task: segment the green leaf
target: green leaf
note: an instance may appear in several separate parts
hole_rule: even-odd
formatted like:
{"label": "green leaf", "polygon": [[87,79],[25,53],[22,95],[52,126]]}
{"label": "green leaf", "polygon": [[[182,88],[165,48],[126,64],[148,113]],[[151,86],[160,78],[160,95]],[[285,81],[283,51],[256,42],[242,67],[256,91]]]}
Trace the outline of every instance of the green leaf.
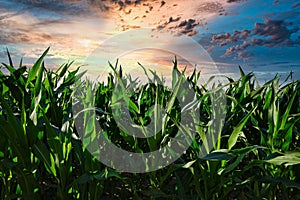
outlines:
{"label": "green leaf", "polygon": [[84,184],[89,182],[93,180],[93,176],[91,175],[92,174],[86,173],[82,175],[76,179],[74,183],[79,184]]}
{"label": "green leaf", "polygon": [[260,177],[256,180],[258,181],[266,183],[276,183],[283,184],[287,187],[298,188],[296,189],[300,190],[300,184],[296,182],[290,180],[286,178],[276,177],[278,178],[266,177]]}
{"label": "green leaf", "polygon": [[7,50],[7,54],[9,59],[9,63],[12,68],[14,67],[13,64],[11,56],[8,50],[9,49],[5,49]]}
{"label": "green leaf", "polygon": [[33,103],[33,110],[31,114],[30,113],[30,118],[33,122],[35,126],[37,125],[38,117],[38,109],[39,103],[41,99],[42,95],[42,91],[40,91],[38,95],[35,98],[34,96]]}
{"label": "green leaf", "polygon": [[7,140],[10,144],[11,145],[10,149],[16,154],[22,163],[24,167],[29,167],[30,159],[29,153],[27,147],[26,149],[26,144],[23,143],[23,144],[19,142],[26,142],[21,140],[20,141],[20,137],[17,137],[17,134],[14,126],[12,126],[12,124],[7,122],[1,115],[0,117],[0,136],[1,136],[8,139]]}
{"label": "green leaf", "polygon": [[235,145],[240,134],[243,128],[247,122],[250,117],[257,107],[256,105],[240,122],[234,129],[229,138],[228,143],[228,148],[229,150]]}
{"label": "green leaf", "polygon": [[175,88],[176,84],[177,84],[178,78],[180,75],[179,75],[180,73],[177,67],[177,61],[176,56],[173,62],[172,78],[172,88]]}
{"label": "green leaf", "polygon": [[243,155],[238,156],[236,160],[231,164],[227,167],[220,171],[219,174],[225,174],[231,171],[236,168],[243,159],[244,158],[246,154],[241,154]]}
{"label": "green leaf", "polygon": [[33,151],[36,156],[47,166],[47,170],[52,174],[55,176],[56,176],[55,162],[53,157],[51,153],[48,149],[47,146],[41,141],[39,139],[37,143],[33,145]]}
{"label": "green leaf", "polygon": [[284,130],[287,120],[293,104],[294,103],[294,99],[295,99],[297,93],[295,91],[294,95],[293,95],[291,100],[290,100],[288,105],[287,108],[286,108],[284,113],[282,117],[281,115],[281,123],[280,130]]}
{"label": "green leaf", "polygon": [[235,157],[236,156],[232,154],[227,152],[223,152],[219,150],[215,151],[211,152],[213,153],[208,154],[203,157],[201,157],[201,159],[206,160],[220,161],[221,160],[229,160]]}
{"label": "green leaf", "polygon": [[240,65],[239,68],[241,77],[244,77],[245,75],[244,71],[242,69]]}
{"label": "green leaf", "polygon": [[183,166],[182,167],[182,168],[186,168],[186,169],[191,167],[197,160],[192,160],[194,161],[191,161],[187,163]]}
{"label": "green leaf", "polygon": [[46,50],[39,59],[38,59],[30,70],[28,76],[26,84],[26,88],[31,82],[31,81],[35,79],[38,75],[38,73],[41,67],[42,67],[42,63],[44,58],[47,54],[50,49],[50,48],[49,46]]}
{"label": "green leaf", "polygon": [[32,102],[33,110],[30,116],[30,119],[33,121],[34,125],[37,125],[38,111],[39,104],[42,96],[42,83],[44,67],[44,62],[40,68],[38,68],[37,77],[37,79],[35,83],[34,94],[33,100]]}
{"label": "green leaf", "polygon": [[300,152],[290,152],[286,153],[282,155],[278,156],[268,160],[265,160],[265,162],[271,163],[277,165],[282,165],[282,164],[286,166],[295,165],[296,165],[300,164]]}
{"label": "green leaf", "polygon": [[10,141],[13,146],[13,150],[16,151],[17,154],[19,158],[22,162],[24,166],[28,166],[30,162],[29,151],[27,138],[22,125],[21,125],[11,109],[8,105],[6,100],[1,99],[2,107],[6,110],[7,118],[8,119],[4,119],[0,114],[0,131],[2,128],[2,131]]}
{"label": "green leaf", "polygon": [[234,154],[235,155],[247,154],[257,149],[269,149],[263,146],[253,145],[254,146],[249,146],[244,148],[231,150],[229,152]]}
{"label": "green leaf", "polygon": [[145,195],[152,198],[169,198],[169,196],[165,193],[159,189],[150,189],[152,190],[147,190],[143,191],[143,195]]}

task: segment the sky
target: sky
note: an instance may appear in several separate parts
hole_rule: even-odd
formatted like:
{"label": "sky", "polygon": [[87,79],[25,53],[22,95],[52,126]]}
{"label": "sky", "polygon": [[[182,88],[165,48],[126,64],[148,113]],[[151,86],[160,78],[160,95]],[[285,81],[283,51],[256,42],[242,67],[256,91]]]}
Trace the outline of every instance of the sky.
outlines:
{"label": "sky", "polygon": [[118,57],[122,67],[138,76],[142,72],[137,61],[147,68],[152,69],[165,76],[170,75],[175,54],[182,69],[187,65],[187,71],[191,71],[195,66],[205,75],[226,74],[238,77],[238,68],[239,64],[246,72],[254,72],[260,80],[266,80],[274,77],[277,73],[286,77],[290,71],[294,71],[294,78],[300,78],[300,1],[279,0],[157,0],[19,0],[0,0],[0,62],[7,62],[6,47],[11,52],[14,62],[18,62],[20,58],[24,58],[24,63],[30,67],[49,45],[51,49],[46,59],[46,66],[51,69],[56,69],[63,63],[75,60],[74,68],[79,65],[86,70],[91,77],[95,78],[100,76],[105,77],[109,60],[114,64]]}

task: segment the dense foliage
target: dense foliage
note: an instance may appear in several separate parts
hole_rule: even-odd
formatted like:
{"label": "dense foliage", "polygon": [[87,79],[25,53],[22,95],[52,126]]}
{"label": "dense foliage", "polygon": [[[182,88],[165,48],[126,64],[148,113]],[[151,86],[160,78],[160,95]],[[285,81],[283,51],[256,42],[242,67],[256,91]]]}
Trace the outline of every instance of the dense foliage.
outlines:
{"label": "dense foliage", "polygon": [[[196,72],[190,76],[184,77],[194,89],[199,97],[198,106],[201,112],[199,131],[189,149],[174,163],[157,171],[145,173],[122,173],[107,167],[94,158],[83,145],[74,123],[73,111],[74,97],[87,98],[95,89],[95,102],[99,110],[95,116],[111,141],[125,149],[137,152],[148,152],[165,145],[167,137],[173,137],[176,132],[176,119],[181,117],[178,102],[172,100],[172,93],[169,88],[155,83],[162,83],[159,77],[152,71],[154,83],[143,85],[123,74],[121,69],[111,66],[114,71],[107,78],[107,82],[92,83],[87,80],[81,80],[84,73],[77,70],[69,71],[72,63],[64,64],[56,71],[46,70],[43,61],[48,49],[29,70],[21,61],[18,67],[14,67],[9,54],[9,64],[1,64],[9,73],[0,73],[0,199],[7,199],[106,199],[132,198],[137,199],[295,199],[300,199],[300,80],[292,81],[288,79],[282,84],[277,76],[262,85],[258,84],[253,73],[245,74],[240,68],[241,76],[236,82],[229,77],[227,86],[216,86],[226,91],[226,116],[223,129],[213,150],[203,157],[199,158],[200,145],[206,138],[204,133],[209,132],[211,102],[206,87],[196,84],[200,74]],[[149,123],[152,105],[157,102],[166,107],[169,117],[162,132],[157,137],[142,139],[133,137],[120,130],[112,116],[112,93],[118,77],[123,81],[125,89],[129,85],[134,92],[130,99],[130,115],[136,124],[143,125]],[[178,72],[176,60],[173,71]],[[78,87],[82,93],[78,95]]]}

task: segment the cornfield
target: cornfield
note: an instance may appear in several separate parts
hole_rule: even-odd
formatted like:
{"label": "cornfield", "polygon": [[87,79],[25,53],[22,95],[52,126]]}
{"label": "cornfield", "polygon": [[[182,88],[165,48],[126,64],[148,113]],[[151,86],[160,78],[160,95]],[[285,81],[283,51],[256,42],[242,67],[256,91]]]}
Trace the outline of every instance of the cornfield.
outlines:
{"label": "cornfield", "polygon": [[[77,101],[85,102],[85,106],[89,107],[89,102],[84,100],[93,96],[97,110],[93,116],[107,138],[119,147],[132,152],[150,152],[165,146],[171,138],[174,138],[178,130],[177,122],[183,117],[180,112],[180,106],[169,87],[163,85],[163,81],[152,71],[152,83],[141,85],[123,72],[121,67],[109,65],[114,70],[107,78],[107,82],[94,82],[82,78],[85,72],[80,72],[80,68],[70,70],[71,63],[64,64],[56,71],[47,70],[43,61],[49,49],[47,49],[31,68],[24,67],[21,60],[18,66],[14,66],[8,51],[9,63],[0,65],[9,73],[0,72],[0,199],[7,199],[300,199],[300,80],[292,80],[290,76],[282,84],[277,76],[260,86],[253,73],[245,74],[240,67],[240,78],[236,81],[227,76],[228,84],[213,86],[217,89],[223,90],[225,95],[224,113],[225,119],[216,142],[212,149],[201,156],[202,146],[210,139],[212,102],[209,95],[212,91],[196,83],[201,74],[195,71],[190,77],[178,71],[176,59],[173,68],[173,84],[182,79],[195,91],[197,97],[196,106],[200,113],[197,132],[189,148],[173,163],[161,169],[144,173],[127,173],[108,167],[95,158],[85,145],[75,124],[75,117],[72,111]],[[142,127],[150,122],[155,113],[153,106],[157,102],[166,108],[166,118],[161,131],[155,136],[147,138],[138,138],[130,135],[119,127],[113,116],[117,115],[121,116],[119,96],[113,92],[118,81],[122,83],[121,92],[131,90],[131,96],[127,100],[132,121]],[[97,134],[97,129],[87,119],[86,132],[90,135]],[[88,138],[96,141],[97,136]]]}

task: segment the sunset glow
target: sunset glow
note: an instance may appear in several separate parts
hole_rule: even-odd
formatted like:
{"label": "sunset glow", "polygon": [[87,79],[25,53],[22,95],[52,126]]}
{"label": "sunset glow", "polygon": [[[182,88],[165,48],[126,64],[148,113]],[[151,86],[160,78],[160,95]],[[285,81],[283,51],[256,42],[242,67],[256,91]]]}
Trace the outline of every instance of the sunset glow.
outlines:
{"label": "sunset glow", "polygon": [[[261,1],[209,0],[191,0],[181,1],[177,0],[161,1],[156,0],[122,1],[79,1],[71,0],[49,1],[16,1],[0,0],[0,59],[6,59],[6,47],[10,50],[14,58],[23,57],[26,64],[32,63],[50,45],[51,50],[46,60],[48,68],[56,68],[65,62],[75,60],[75,65],[88,66],[87,59],[97,63],[97,67],[90,66],[86,68],[92,76],[99,76],[107,67],[107,63],[118,58],[124,68],[134,69],[138,61],[148,67],[152,66],[160,74],[166,75],[175,56],[181,57],[172,50],[174,41],[183,37],[187,37],[199,44],[209,54],[210,60],[205,60],[194,53],[195,49],[187,43],[180,44],[180,51],[190,55],[196,59],[188,60],[190,64],[189,71],[196,65],[203,74],[228,73],[237,73],[237,66],[242,65],[246,71],[255,71],[262,76],[271,68],[275,69],[275,72],[285,74],[293,70],[296,76],[300,77],[299,66],[300,35],[298,25],[300,20],[299,13],[299,6],[293,1],[287,1],[283,2],[270,0],[266,1],[260,7]],[[156,51],[146,35],[134,40],[121,35],[127,31],[143,29],[149,28],[153,37],[158,37],[161,44]],[[153,50],[138,50],[129,52],[122,47],[137,46],[138,43]],[[111,38],[121,36],[121,40],[114,44],[107,43]],[[218,68],[216,72],[208,68],[214,65]],[[183,61],[180,66],[187,66]],[[169,34],[166,38],[163,34]]]}

